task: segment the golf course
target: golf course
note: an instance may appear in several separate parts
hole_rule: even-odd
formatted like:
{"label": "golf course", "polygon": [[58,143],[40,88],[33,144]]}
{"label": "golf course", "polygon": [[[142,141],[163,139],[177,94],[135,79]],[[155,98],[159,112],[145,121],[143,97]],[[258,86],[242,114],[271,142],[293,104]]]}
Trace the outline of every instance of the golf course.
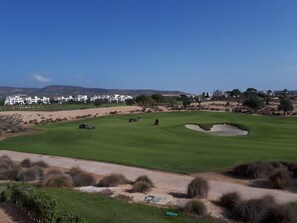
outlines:
{"label": "golf course", "polygon": [[[297,117],[274,117],[218,112],[208,112],[194,111],[192,112],[173,112],[120,115],[112,115],[94,118],[83,121],[68,122],[46,125],[40,125],[35,128],[43,130],[32,134],[26,134],[6,139],[0,142],[0,149],[24,152],[77,158],[114,163],[188,174],[197,172],[219,170],[250,161],[261,160],[297,160],[297,136]],[[188,123],[204,126],[211,126],[218,123],[225,123],[237,125],[249,131],[248,135],[242,136],[217,136],[185,128]],[[78,125],[85,122],[97,129],[79,129]],[[136,118],[141,115],[141,122],[128,123],[128,118]],[[155,119],[160,119],[160,126],[153,126]]]}

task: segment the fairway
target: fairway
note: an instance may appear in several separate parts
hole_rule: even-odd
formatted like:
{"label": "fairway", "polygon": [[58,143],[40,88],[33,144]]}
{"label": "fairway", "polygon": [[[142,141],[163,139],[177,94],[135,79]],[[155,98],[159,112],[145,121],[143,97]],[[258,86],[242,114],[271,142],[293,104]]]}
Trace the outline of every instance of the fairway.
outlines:
{"label": "fairway", "polygon": [[[254,160],[297,160],[297,117],[270,117],[218,112],[174,112],[170,113],[151,113],[141,114],[141,122],[129,123],[127,119],[137,117],[139,114],[106,116],[86,121],[91,126],[96,126],[96,130],[86,130],[78,129],[78,125],[85,121],[54,124],[39,127],[44,129],[43,133],[13,137],[0,142],[0,149],[13,150],[18,151],[79,158],[157,169],[181,173],[189,173],[214,170],[230,167],[238,163]],[[234,123],[245,127],[250,131],[248,136],[225,137],[210,135],[206,133],[202,133],[185,128],[186,123],[208,124],[213,123]],[[152,125],[157,117],[160,121],[160,126]]]}

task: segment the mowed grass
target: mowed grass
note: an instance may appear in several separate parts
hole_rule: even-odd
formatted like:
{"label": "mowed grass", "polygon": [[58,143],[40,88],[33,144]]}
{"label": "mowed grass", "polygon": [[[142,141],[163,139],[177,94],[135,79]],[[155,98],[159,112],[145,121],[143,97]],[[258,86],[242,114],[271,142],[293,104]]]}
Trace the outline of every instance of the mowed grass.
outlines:
{"label": "mowed grass", "polygon": [[[142,118],[141,122],[135,123],[128,123],[129,118],[138,117],[138,114],[106,116],[86,121],[91,125],[97,126],[95,130],[86,130],[78,129],[78,125],[85,121],[67,123],[53,124],[41,127],[45,130],[42,134],[26,135],[10,138],[0,142],[0,149],[71,157],[109,162],[169,171],[183,173],[189,173],[221,169],[232,166],[238,163],[254,160],[297,160],[297,117],[270,117],[218,112],[173,112],[171,113],[152,113],[140,114]],[[203,124],[216,123],[236,123],[250,130],[249,136],[227,137],[214,136],[187,129],[183,126],[187,123],[199,123]],[[152,125],[157,117],[160,121],[160,126]]]}
{"label": "mowed grass", "polygon": [[184,215],[181,211],[179,217],[171,217],[165,216],[165,211],[171,211],[170,209],[162,208],[139,204],[133,204],[112,198],[99,194],[90,194],[68,189],[47,189],[46,192],[54,197],[58,202],[59,210],[70,210],[81,215],[90,223],[127,223],[150,223],[154,222],[159,223],[214,223],[218,221],[203,219],[199,219]]}

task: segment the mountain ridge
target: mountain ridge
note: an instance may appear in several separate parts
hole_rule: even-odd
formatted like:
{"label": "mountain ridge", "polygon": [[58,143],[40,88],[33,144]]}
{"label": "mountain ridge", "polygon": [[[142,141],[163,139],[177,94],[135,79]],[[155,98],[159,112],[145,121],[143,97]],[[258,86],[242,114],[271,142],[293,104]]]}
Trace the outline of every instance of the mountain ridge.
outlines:
{"label": "mountain ridge", "polygon": [[34,88],[18,87],[0,86],[0,94],[1,98],[13,95],[17,95],[40,96],[45,96],[49,97],[60,96],[74,95],[81,94],[90,96],[98,94],[98,95],[105,94],[124,94],[134,96],[142,94],[149,95],[158,93],[161,94],[182,94],[185,92],[173,90],[164,90],[142,89],[118,89],[96,88],[90,88],[78,86],[66,85],[49,85],[42,88]]}

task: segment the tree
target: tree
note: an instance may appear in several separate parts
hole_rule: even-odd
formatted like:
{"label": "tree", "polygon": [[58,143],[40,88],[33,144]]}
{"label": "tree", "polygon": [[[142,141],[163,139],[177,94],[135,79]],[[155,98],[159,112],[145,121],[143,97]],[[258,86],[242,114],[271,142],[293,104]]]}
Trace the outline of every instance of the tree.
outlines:
{"label": "tree", "polygon": [[131,106],[135,104],[137,102],[133,99],[126,99],[125,101],[128,106]]}
{"label": "tree", "polygon": [[154,94],[152,95],[151,96],[152,100],[153,99],[158,103],[165,103],[166,100],[164,96],[160,94]]}
{"label": "tree", "polygon": [[284,113],[283,112],[284,116],[287,112],[295,110],[294,109],[294,107],[291,101],[287,97],[283,97],[280,101],[280,103],[278,107],[278,109],[283,111]]}
{"label": "tree", "polygon": [[264,107],[264,103],[263,100],[262,100],[255,95],[251,95],[251,96],[245,98],[243,102],[243,106],[246,106],[256,111],[261,108]]}
{"label": "tree", "polygon": [[239,98],[241,95],[242,94],[240,90],[238,89],[234,89],[230,92],[230,96],[232,96],[234,98]]}
{"label": "tree", "polygon": [[97,99],[94,101],[94,105],[98,108],[98,107],[103,105],[103,99]]}
{"label": "tree", "polygon": [[213,96],[212,99],[214,100],[218,100],[222,99],[223,95],[222,91],[220,90],[216,90],[213,92]]}
{"label": "tree", "polygon": [[155,105],[156,103],[156,101],[150,97],[146,95],[140,95],[136,97],[135,101],[141,106],[146,107],[150,107]]}
{"label": "tree", "polygon": [[5,102],[4,100],[0,100],[0,106],[2,106],[6,103]]}

